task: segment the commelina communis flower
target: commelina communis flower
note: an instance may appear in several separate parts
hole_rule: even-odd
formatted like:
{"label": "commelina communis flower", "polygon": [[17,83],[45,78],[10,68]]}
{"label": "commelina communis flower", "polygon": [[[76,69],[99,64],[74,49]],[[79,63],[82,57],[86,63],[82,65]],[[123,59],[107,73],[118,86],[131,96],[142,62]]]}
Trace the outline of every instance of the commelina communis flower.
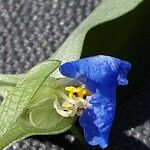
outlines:
{"label": "commelina communis flower", "polygon": [[61,65],[59,69],[62,75],[74,79],[75,81],[79,81],[85,86],[76,88],[72,86],[70,87],[66,87],[66,89],[69,93],[69,100],[64,102],[61,106],[56,100],[54,106],[58,113],[65,117],[73,116],[76,114],[80,116],[79,121],[84,131],[84,136],[87,142],[91,145],[98,145],[102,148],[106,148],[108,145],[108,141],[110,132],[114,118],[115,114],[116,102],[116,87],[119,85],[128,85],[127,75],[132,65],[128,62],[117,58],[101,55],[85,58],[78,60],[65,63]]}

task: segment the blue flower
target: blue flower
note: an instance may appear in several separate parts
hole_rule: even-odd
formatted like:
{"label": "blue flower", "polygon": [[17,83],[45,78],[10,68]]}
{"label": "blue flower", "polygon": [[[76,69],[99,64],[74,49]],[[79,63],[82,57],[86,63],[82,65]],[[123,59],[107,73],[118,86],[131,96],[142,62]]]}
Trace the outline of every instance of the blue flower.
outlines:
{"label": "blue flower", "polygon": [[112,125],[113,119],[114,121],[116,102],[116,87],[119,85],[124,85],[128,84],[127,77],[126,79],[129,69],[130,71],[131,65],[129,62],[112,57],[108,56],[99,55],[99,56],[90,57],[81,59],[76,61],[68,62],[60,66],[60,71],[64,76],[75,79],[85,84],[86,89],[87,89],[92,93],[91,98],[89,102],[91,106],[85,109],[79,119],[80,124],[83,128],[86,141],[91,145],[98,145],[102,148],[106,148],[108,145],[108,141],[110,132]]}

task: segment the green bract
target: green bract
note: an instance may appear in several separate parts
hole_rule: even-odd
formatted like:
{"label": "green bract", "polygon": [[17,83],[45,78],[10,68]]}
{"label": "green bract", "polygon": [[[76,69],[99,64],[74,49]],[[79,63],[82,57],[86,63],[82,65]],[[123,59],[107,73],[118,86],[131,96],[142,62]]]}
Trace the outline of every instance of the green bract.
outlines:
{"label": "green bract", "polygon": [[[0,138],[4,140],[0,140],[0,148],[2,149],[13,141],[19,140],[30,135],[39,134],[57,134],[65,131],[70,128],[73,123],[74,118],[70,118],[68,119],[64,118],[57,114],[52,105],[55,98],[55,91],[60,88],[62,83],[55,79],[48,76],[60,65],[60,61],[45,61],[32,69],[17,83],[15,87],[11,87],[10,91],[8,91],[8,96],[4,95],[4,99],[1,105],[0,110]],[[42,121],[45,124],[41,124]],[[6,91],[9,86],[7,86]]]}

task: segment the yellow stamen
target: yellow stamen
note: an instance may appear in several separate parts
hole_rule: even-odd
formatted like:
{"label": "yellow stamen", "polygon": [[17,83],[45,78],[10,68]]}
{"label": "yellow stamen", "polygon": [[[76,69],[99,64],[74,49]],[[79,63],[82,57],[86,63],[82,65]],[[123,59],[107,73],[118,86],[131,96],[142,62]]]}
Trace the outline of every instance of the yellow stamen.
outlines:
{"label": "yellow stamen", "polygon": [[69,96],[70,98],[79,97],[84,99],[88,96],[90,96],[90,95],[89,91],[84,88],[80,87],[74,88],[76,87],[71,86],[70,87],[66,87],[65,90],[69,92]]}
{"label": "yellow stamen", "polygon": [[68,116],[72,117],[76,114],[80,116],[85,108],[87,107],[88,103],[86,100],[86,97],[91,95],[90,94],[89,91],[82,87],[76,87],[78,88],[71,86],[67,87],[64,89],[68,92],[68,96],[64,93],[60,91],[60,93],[59,93],[62,99],[61,99],[59,104],[58,100],[55,100],[54,105],[54,107],[58,113],[64,117],[70,117]]}

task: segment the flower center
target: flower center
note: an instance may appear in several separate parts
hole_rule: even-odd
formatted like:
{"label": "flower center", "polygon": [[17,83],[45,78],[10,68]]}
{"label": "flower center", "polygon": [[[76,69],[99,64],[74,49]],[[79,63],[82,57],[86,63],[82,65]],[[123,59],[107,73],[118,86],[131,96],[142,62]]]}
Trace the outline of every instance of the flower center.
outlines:
{"label": "flower center", "polygon": [[71,117],[75,116],[75,114],[79,116],[82,114],[83,110],[87,107],[88,103],[86,100],[87,96],[90,96],[91,95],[89,91],[86,89],[82,87],[78,87],[71,86],[67,87],[65,89],[66,93],[67,91],[67,96],[65,93],[61,92],[59,93],[61,97],[63,100],[58,101],[58,99],[55,100],[54,105],[55,110],[56,108],[57,113],[64,117]]}
{"label": "flower center", "polygon": [[83,99],[86,99],[87,96],[90,96],[90,94],[88,90],[82,87],[76,87],[78,88],[71,86],[67,87],[64,89],[69,92],[69,96],[70,98],[74,98],[79,97]]}

